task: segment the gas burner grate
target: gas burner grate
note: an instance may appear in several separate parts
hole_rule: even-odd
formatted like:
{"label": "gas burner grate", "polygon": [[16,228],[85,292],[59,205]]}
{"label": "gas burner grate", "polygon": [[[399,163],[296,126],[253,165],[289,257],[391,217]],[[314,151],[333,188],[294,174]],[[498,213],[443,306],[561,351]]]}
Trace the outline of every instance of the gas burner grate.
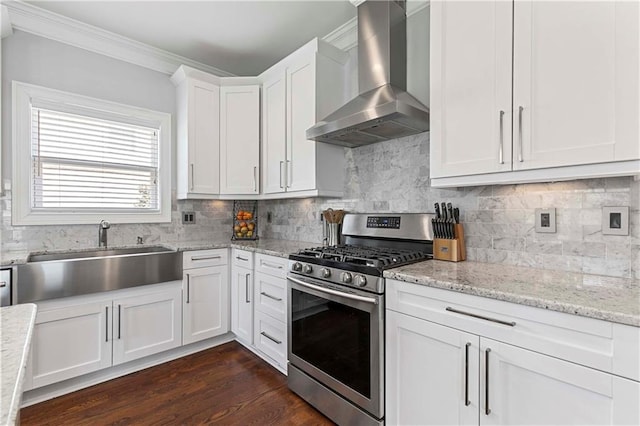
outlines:
{"label": "gas burner grate", "polygon": [[383,268],[398,264],[403,264],[414,261],[418,261],[426,258],[426,254],[422,252],[411,250],[405,250],[386,248],[379,248],[349,245],[343,245],[341,246],[319,247],[301,250],[298,254],[304,256],[334,261],[354,265],[360,265],[378,268]]}

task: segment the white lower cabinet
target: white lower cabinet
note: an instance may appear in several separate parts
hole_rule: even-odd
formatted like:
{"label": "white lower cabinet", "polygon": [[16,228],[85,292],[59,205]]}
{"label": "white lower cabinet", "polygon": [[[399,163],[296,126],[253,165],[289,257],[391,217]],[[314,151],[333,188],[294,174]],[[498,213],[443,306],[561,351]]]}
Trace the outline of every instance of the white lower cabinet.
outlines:
{"label": "white lower cabinet", "polygon": [[[638,360],[638,351],[629,340],[617,341],[618,329],[625,326],[532,308],[410,284],[388,280],[386,339],[386,425],[442,424],[510,425],[525,424],[548,425],[585,424],[640,424],[640,383],[630,377],[624,377],[584,365],[579,362],[597,364],[601,361],[591,355],[590,347],[599,346],[602,356],[610,358],[609,368],[614,370],[629,350]],[[540,340],[558,334],[565,338],[540,346]],[[631,327],[624,329],[628,334],[639,331]],[[570,355],[563,359],[557,356],[564,351]],[[495,313],[486,312],[491,305]],[[470,317],[470,312],[483,317]],[[632,375],[635,370],[623,369]]]}
{"label": "white lower cabinet", "polygon": [[477,424],[478,420],[479,360],[479,337],[451,328],[392,311],[387,311],[386,320],[386,369],[387,373],[386,394],[387,401],[385,414],[387,424],[412,425],[435,424],[445,425],[458,424]]}
{"label": "white lower cabinet", "polygon": [[639,406],[640,396],[640,383],[552,357],[489,339],[481,338],[481,402],[480,425],[514,425],[518,424],[559,425],[575,424],[586,425],[607,425],[640,424]]}
{"label": "white lower cabinet", "polygon": [[59,382],[173,348],[181,346],[181,303],[180,280],[97,295],[84,296],[39,302],[33,334],[30,359],[25,378],[25,391]]}
{"label": "white lower cabinet", "polygon": [[187,269],[183,271],[183,296],[182,301],[184,313],[183,318],[183,344],[192,343],[224,334],[229,331],[229,275],[227,261],[227,249],[185,252],[184,265],[199,266]]}
{"label": "white lower cabinet", "polygon": [[114,318],[113,343],[113,366],[181,346],[182,342],[181,324],[182,316],[181,289],[178,287],[161,292],[113,300]]}
{"label": "white lower cabinet", "polygon": [[238,341],[244,344],[281,372],[286,374],[287,364],[287,288],[286,275],[287,259],[258,253],[254,255],[250,252],[233,248],[232,254],[231,306],[232,312],[232,330],[235,334]]}
{"label": "white lower cabinet", "polygon": [[253,292],[254,276],[252,265],[254,253],[233,249],[233,256],[231,287],[231,329],[239,340],[246,344],[253,345],[253,317],[254,305],[253,300],[254,296]]}
{"label": "white lower cabinet", "polygon": [[37,388],[102,369],[112,365],[112,351],[111,324],[112,300],[94,301],[61,308],[46,310],[40,310],[40,303],[34,327],[31,348],[31,354],[25,382],[25,389]]}

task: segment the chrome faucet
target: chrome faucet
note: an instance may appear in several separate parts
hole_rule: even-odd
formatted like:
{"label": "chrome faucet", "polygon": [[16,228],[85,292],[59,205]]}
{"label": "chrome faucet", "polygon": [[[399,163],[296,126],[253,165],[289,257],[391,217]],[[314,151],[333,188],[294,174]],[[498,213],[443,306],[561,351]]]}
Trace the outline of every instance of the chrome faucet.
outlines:
{"label": "chrome faucet", "polygon": [[99,225],[99,247],[107,247],[107,231],[110,227],[110,223],[106,220],[102,220]]}

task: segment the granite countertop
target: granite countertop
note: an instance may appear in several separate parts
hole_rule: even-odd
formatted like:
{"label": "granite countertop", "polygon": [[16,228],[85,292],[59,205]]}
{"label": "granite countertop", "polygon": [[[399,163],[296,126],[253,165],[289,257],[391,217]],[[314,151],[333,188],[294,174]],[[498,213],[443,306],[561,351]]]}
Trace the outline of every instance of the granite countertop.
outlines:
{"label": "granite countertop", "polygon": [[431,260],[389,270],[383,274],[387,278],[474,295],[598,319],[640,327],[640,280],[558,271],[537,269],[499,264],[480,263],[467,261],[456,263]]}
{"label": "granite countertop", "polygon": [[0,340],[1,344],[0,353],[0,425],[15,425],[20,407],[22,396],[23,383],[31,342],[37,308],[35,304],[22,304],[0,308]]}
{"label": "granite countertop", "polygon": [[263,254],[268,255],[287,258],[291,254],[305,248],[314,247],[320,245],[319,243],[271,239],[261,239],[253,241],[228,241],[230,240],[215,242],[191,241],[166,244],[166,246],[179,251],[184,251],[199,250],[231,247]]}
{"label": "granite countertop", "polygon": [[[273,256],[285,257],[302,249],[320,245],[320,243],[314,242],[305,242],[285,240],[269,239],[261,239],[253,241],[234,241],[227,239],[211,240],[204,241],[202,240],[154,244],[163,246],[176,251],[184,251],[201,250],[233,247]],[[97,250],[94,248],[86,248],[88,249],[59,250],[41,251],[31,253],[27,251],[19,251],[3,252],[0,261],[0,266],[6,267],[14,265],[26,264],[29,254],[35,254],[77,252]],[[148,245],[139,245],[137,246],[128,246],[108,247],[111,248],[128,248],[150,246]]]}

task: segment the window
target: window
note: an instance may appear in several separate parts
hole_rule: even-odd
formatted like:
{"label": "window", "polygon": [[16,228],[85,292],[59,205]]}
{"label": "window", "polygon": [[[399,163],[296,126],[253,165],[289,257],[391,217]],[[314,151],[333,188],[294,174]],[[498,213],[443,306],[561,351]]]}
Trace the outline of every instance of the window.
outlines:
{"label": "window", "polygon": [[15,225],[42,224],[98,223],[102,218],[115,223],[150,222],[170,222],[170,115],[30,85],[14,82],[14,159],[13,220]]}

